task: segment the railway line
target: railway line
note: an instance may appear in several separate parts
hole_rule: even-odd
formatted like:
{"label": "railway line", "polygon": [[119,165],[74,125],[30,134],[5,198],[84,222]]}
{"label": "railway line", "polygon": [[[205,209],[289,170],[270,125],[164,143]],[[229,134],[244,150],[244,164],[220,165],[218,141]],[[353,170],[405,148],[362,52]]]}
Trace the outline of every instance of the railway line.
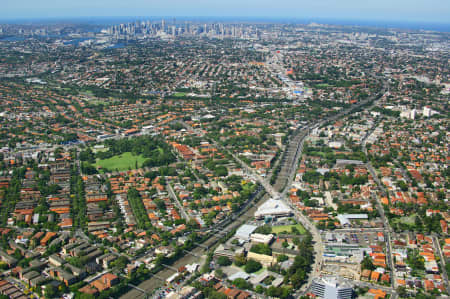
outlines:
{"label": "railway line", "polygon": [[[365,105],[369,104],[381,96],[377,94],[339,113],[299,129],[295,132],[293,137],[286,147],[286,152],[281,162],[281,169],[274,184],[269,183],[269,178],[263,178],[235,155],[231,154],[236,161],[252,176],[255,181],[259,182],[264,189],[266,194],[251,204],[245,205],[246,211],[223,226],[218,225],[214,228],[230,231],[238,227],[252,218],[258,206],[270,197],[278,198],[284,201],[293,209],[296,220],[301,223],[305,228],[311,232],[313,238],[315,257],[315,261],[307,282],[298,293],[298,295],[306,292],[310,286],[314,277],[315,277],[322,262],[323,250],[322,242],[319,231],[311,221],[297,210],[286,196],[288,189],[295,177],[298,163],[302,153],[304,141],[312,130],[332,121],[336,120],[354,112]],[[125,299],[140,298],[145,298],[146,294],[138,290],[140,289],[150,293],[165,284],[161,279],[167,279],[174,273],[173,269],[166,268],[156,274],[159,278],[153,277],[143,282],[121,297]],[[191,250],[192,254],[187,254],[175,262],[172,266],[176,269],[187,264],[196,263],[201,263],[203,257],[209,249],[224,237],[220,234],[213,234],[211,237]],[[183,122],[180,122],[187,128],[202,135],[200,131],[193,128]],[[215,146],[222,148],[217,142],[212,141]]]}

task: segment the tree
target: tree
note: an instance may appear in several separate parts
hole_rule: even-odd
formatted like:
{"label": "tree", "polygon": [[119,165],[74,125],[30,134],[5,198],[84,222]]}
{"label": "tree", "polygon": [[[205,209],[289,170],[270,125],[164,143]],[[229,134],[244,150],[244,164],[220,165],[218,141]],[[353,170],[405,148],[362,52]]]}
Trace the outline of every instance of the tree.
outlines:
{"label": "tree", "polygon": [[225,278],[226,274],[224,273],[222,269],[216,269],[215,272],[215,276],[221,279]]}
{"label": "tree", "polygon": [[418,254],[418,251],[410,251],[409,253],[408,251],[408,256],[406,260],[407,264],[411,267],[413,271],[422,270],[426,269],[425,268],[425,262],[423,257]]}
{"label": "tree", "polygon": [[251,259],[247,261],[244,268],[245,272],[249,273],[253,273],[261,269],[262,267],[261,263],[258,262],[252,259]]}
{"label": "tree", "polygon": [[83,173],[88,175],[97,174],[98,172],[95,166],[91,164],[88,162],[82,162],[81,165],[81,169]]}
{"label": "tree", "polygon": [[221,266],[228,266],[232,264],[232,261],[228,258],[224,256],[220,256],[219,258],[218,256],[217,263]]}
{"label": "tree", "polygon": [[189,220],[186,225],[187,225],[188,229],[194,230],[199,228],[199,223],[194,219],[193,218],[189,219]]}
{"label": "tree", "polygon": [[423,224],[419,216],[415,216],[415,220],[414,223],[417,230],[420,230],[421,229]]}
{"label": "tree", "polygon": [[272,227],[270,225],[264,224],[263,226],[259,226],[255,231],[255,233],[266,234],[266,235],[271,234],[272,230]]}
{"label": "tree", "polygon": [[367,293],[369,289],[368,287],[357,287],[355,291],[355,292],[357,296],[361,296]]}
{"label": "tree", "polygon": [[292,226],[291,229],[291,233],[294,234],[299,235],[301,234],[297,227],[296,226]]}
{"label": "tree", "polygon": [[407,295],[406,287],[402,286],[401,286],[397,288],[397,293],[400,298],[405,298]]}
{"label": "tree", "polygon": [[218,292],[214,290],[212,290],[207,296],[207,298],[216,299],[227,299],[227,296],[225,294]]}
{"label": "tree", "polygon": [[48,298],[52,298],[56,296],[58,291],[57,290],[52,284],[47,284],[45,287],[45,297]]}
{"label": "tree", "polygon": [[289,259],[287,255],[282,254],[278,256],[277,259],[278,262],[283,262]]}
{"label": "tree", "polygon": [[260,254],[268,255],[272,255],[272,250],[269,245],[260,243],[261,244],[256,244],[251,247],[250,250],[252,252]]}
{"label": "tree", "polygon": [[[415,295],[415,299],[435,299],[436,297],[436,296],[428,294],[428,293],[426,294],[422,293],[420,289],[419,292]],[[434,291],[433,289],[432,292]]]}
{"label": "tree", "polygon": [[124,256],[120,256],[120,257],[111,263],[113,267],[115,267],[119,269],[125,269],[127,265],[129,262],[128,258]]}
{"label": "tree", "polygon": [[450,273],[450,263],[446,263],[445,268],[446,268],[446,272],[449,273]]}
{"label": "tree", "polygon": [[259,294],[265,293],[263,292],[265,291],[264,287],[260,286],[262,285],[257,285],[255,288],[255,292]]}
{"label": "tree", "polygon": [[166,206],[164,200],[158,198],[154,200],[154,202],[159,210],[161,211],[166,210]]}
{"label": "tree", "polygon": [[[5,270],[8,269],[8,264],[4,262],[0,262],[0,268],[1,270]],[[448,265],[450,265],[449,263]]]}
{"label": "tree", "polygon": [[282,298],[288,298],[290,294],[290,289],[285,287],[277,288],[273,286],[271,286],[267,289],[266,294],[271,297]]}
{"label": "tree", "polygon": [[232,282],[237,288],[242,289],[247,289],[251,290],[253,288],[251,283],[247,282],[245,279],[241,278],[237,278]]}
{"label": "tree", "polygon": [[408,185],[403,181],[397,181],[397,186],[403,191],[407,191],[408,189]]}
{"label": "tree", "polygon": [[304,281],[305,281],[306,275],[305,271],[302,269],[297,269],[297,271],[293,274],[292,274],[290,278],[293,286],[297,288],[299,288]]}
{"label": "tree", "polygon": [[308,171],[302,176],[303,181],[313,184],[314,183],[319,183],[320,177],[321,177],[320,173],[319,173],[315,171]]}
{"label": "tree", "polygon": [[362,262],[361,263],[361,269],[375,270],[376,268],[373,263],[371,258],[369,256],[365,256]]}
{"label": "tree", "polygon": [[130,188],[127,194],[127,198],[130,204],[132,210],[137,222],[139,228],[142,229],[148,229],[152,228],[152,226],[145,208],[140,195],[138,191],[134,188]]}
{"label": "tree", "polygon": [[95,156],[91,149],[92,148],[88,148],[84,151],[81,151],[79,155],[79,159],[82,161],[86,161],[92,164],[95,163]]}
{"label": "tree", "polygon": [[239,267],[244,265],[248,262],[247,261],[244,254],[239,254],[234,257],[234,263]]}
{"label": "tree", "polygon": [[226,167],[221,165],[221,166],[216,167],[214,171],[216,176],[223,177],[228,175],[228,171]]}

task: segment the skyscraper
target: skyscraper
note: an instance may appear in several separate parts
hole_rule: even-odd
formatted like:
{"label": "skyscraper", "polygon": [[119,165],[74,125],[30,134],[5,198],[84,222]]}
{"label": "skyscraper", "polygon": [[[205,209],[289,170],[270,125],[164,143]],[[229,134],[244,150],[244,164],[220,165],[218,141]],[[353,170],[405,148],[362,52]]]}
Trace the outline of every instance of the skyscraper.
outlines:
{"label": "skyscraper", "polygon": [[353,295],[353,288],[349,284],[339,280],[335,277],[327,277],[325,278],[317,278],[313,281],[312,288],[312,293],[320,298],[329,299],[351,299]]}

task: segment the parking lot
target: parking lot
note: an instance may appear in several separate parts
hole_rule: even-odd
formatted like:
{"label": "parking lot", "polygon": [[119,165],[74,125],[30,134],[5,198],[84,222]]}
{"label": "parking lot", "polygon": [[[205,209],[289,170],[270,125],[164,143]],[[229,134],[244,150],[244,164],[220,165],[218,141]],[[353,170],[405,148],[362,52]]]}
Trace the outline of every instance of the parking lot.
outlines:
{"label": "parking lot", "polygon": [[324,233],[322,236],[326,242],[334,242],[350,244],[357,244],[361,247],[368,247],[371,245],[379,245],[384,246],[385,243],[383,239],[378,237],[378,232],[372,232],[356,231],[354,232],[347,232],[343,233],[339,232],[333,233]]}

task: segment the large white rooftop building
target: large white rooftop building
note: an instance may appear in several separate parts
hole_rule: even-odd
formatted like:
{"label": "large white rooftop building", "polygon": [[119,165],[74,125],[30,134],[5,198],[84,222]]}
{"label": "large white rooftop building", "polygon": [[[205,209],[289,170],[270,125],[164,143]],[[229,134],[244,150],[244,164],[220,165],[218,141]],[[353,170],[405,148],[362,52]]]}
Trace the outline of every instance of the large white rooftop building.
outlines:
{"label": "large white rooftop building", "polygon": [[292,212],[291,208],[286,204],[283,201],[274,199],[270,199],[265,202],[265,203],[261,205],[255,213],[255,217],[260,219],[266,217],[282,217],[289,216],[293,213]]}
{"label": "large white rooftop building", "polygon": [[244,224],[236,231],[235,236],[236,237],[244,241],[249,241],[250,239],[250,235],[256,230],[257,226],[253,225]]}

